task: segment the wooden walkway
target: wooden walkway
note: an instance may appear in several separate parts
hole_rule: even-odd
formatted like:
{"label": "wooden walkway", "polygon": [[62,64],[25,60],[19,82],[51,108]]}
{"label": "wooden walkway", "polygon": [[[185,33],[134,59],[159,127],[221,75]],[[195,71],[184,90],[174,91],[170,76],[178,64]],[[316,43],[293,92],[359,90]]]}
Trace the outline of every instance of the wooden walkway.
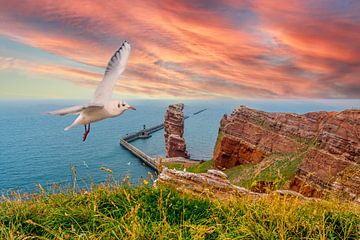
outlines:
{"label": "wooden walkway", "polygon": [[[164,124],[160,124],[149,128],[146,128],[140,131],[133,133],[128,134],[120,139],[120,145],[129,151],[134,155],[144,162],[147,165],[156,171],[159,172],[158,164],[157,163],[156,158],[152,158],[152,157],[146,154],[139,149],[133,145],[129,143],[138,139],[142,139],[151,137],[151,134],[160,130],[164,128]],[[207,109],[203,109],[193,114],[195,115],[202,112],[206,110]],[[190,117],[185,115],[184,119],[188,119]]]}

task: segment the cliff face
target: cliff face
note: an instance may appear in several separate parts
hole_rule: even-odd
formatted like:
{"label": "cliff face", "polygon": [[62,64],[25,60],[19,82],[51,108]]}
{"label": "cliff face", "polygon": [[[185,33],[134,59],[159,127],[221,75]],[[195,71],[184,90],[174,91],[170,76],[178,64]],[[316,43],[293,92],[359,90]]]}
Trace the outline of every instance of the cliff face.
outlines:
{"label": "cliff face", "polygon": [[185,141],[183,137],[184,129],[184,116],[183,112],[184,104],[175,104],[169,106],[167,110],[165,115],[164,126],[165,134],[164,132],[165,140],[165,145],[167,157],[181,157],[188,158],[190,157],[186,149],[186,145]]}
{"label": "cliff face", "polygon": [[[360,110],[346,110],[338,113],[334,112],[313,112],[305,114],[283,113],[269,113],[248,108],[240,105],[228,118],[225,114],[221,121],[218,139],[214,151],[214,165],[218,168],[229,168],[246,163],[258,164],[270,155],[276,153],[300,155],[303,159],[297,168],[296,174],[289,188],[300,192],[308,196],[321,196],[325,190],[341,190],[347,192],[354,197],[360,195],[360,173],[359,169],[360,149]],[[349,178],[348,173],[353,174]]]}

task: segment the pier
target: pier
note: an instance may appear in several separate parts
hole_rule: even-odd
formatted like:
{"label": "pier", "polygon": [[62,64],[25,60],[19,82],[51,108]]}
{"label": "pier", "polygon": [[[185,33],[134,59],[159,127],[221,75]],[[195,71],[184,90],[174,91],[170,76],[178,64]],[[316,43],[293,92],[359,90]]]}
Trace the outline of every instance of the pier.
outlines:
{"label": "pier", "polygon": [[202,112],[207,110],[207,108],[200,110],[192,114],[195,115],[196,115]]}
{"label": "pier", "polygon": [[164,128],[164,124],[160,124],[155,126],[148,128],[144,128],[143,130],[133,133],[128,134],[122,138],[121,137],[120,144],[120,145],[129,151],[135,156],[145,163],[148,166],[154,170],[158,172],[159,171],[158,166],[157,162],[156,164],[156,159],[146,154],[139,149],[133,145],[129,143],[138,139],[145,139],[151,137],[151,134]]}
{"label": "pier", "polygon": [[128,150],[134,155],[144,162],[147,165],[153,169],[153,170],[158,171],[158,167],[156,163],[156,159],[151,157],[147,155],[143,152],[125,140],[121,138],[120,142],[121,146],[122,146]]}
{"label": "pier", "polygon": [[148,128],[146,128],[138,132],[128,134],[124,137],[121,139],[124,140],[127,142],[131,142],[140,138],[146,138],[151,137],[151,134],[164,128],[164,125],[162,124],[161,124]]}
{"label": "pier", "polygon": [[[129,151],[135,156],[145,163],[148,166],[154,170],[158,172],[159,172],[158,164],[155,158],[152,157],[143,152],[130,143],[130,142],[134,141],[138,139],[143,139],[150,138],[152,133],[156,132],[164,128],[164,124],[159,124],[157,125],[149,128],[145,128],[145,124],[143,129],[137,132],[133,133],[126,134],[125,136],[120,139],[120,145]],[[192,115],[196,115],[208,109],[203,109],[201,110],[196,112]],[[189,118],[190,117],[185,115],[184,120]],[[191,161],[195,161],[193,160],[188,160]]]}

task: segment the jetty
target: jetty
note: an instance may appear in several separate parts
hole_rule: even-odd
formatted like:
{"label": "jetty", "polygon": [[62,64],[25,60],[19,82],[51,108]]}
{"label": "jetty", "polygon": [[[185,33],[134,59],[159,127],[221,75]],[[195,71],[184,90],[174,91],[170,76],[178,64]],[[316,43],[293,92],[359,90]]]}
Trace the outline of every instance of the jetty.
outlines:
{"label": "jetty", "polygon": [[156,163],[156,159],[149,156],[125,140],[123,139],[120,140],[120,145],[127,149],[128,150],[134,155],[144,162],[145,164],[154,170],[158,172],[158,164]]}
{"label": "jetty", "polygon": [[151,134],[164,128],[164,124],[160,124],[149,128],[144,128],[143,130],[133,133],[128,134],[124,137],[121,139],[126,141],[128,142],[131,142],[141,138],[147,138],[151,137]]}
{"label": "jetty", "polygon": [[[148,128],[146,128],[144,124],[143,129],[137,132],[127,134],[120,139],[120,145],[129,151],[135,156],[145,163],[148,166],[154,170],[158,172],[159,172],[159,165],[157,159],[150,156],[145,153],[130,143],[138,139],[145,139],[150,138],[152,133],[156,132],[163,129],[164,128],[164,124],[158,124],[158,125]],[[203,109],[201,110],[196,112],[192,115],[194,115],[198,114],[208,109]],[[188,119],[190,117],[185,115],[184,119]],[[195,161],[193,160],[187,160],[190,161]]]}
{"label": "jetty", "polygon": [[195,115],[196,115],[207,110],[207,108],[200,110],[192,114]]}

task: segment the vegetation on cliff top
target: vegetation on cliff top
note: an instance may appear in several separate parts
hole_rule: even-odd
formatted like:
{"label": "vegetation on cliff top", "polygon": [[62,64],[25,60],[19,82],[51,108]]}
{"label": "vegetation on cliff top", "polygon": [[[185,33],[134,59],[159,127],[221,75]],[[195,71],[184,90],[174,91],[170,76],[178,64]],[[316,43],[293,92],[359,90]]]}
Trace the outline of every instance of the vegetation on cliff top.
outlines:
{"label": "vegetation on cliff top", "polygon": [[257,164],[249,164],[239,165],[225,171],[228,175],[229,179],[233,184],[245,187],[246,188],[256,188],[257,184],[262,182],[271,183],[271,189],[282,189],[293,179],[300,164],[304,158],[305,153],[303,152],[301,153],[285,153],[287,154],[275,153],[271,154],[264,159],[263,161]]}
{"label": "vegetation on cliff top", "polygon": [[[293,179],[300,164],[304,157],[305,153],[288,153],[287,154],[275,153],[269,155],[261,162],[257,164],[247,164],[239,165],[223,171],[228,175],[229,179],[232,184],[252,189],[256,188],[259,183],[269,183],[269,190],[282,189]],[[191,166],[186,169],[187,171],[197,173],[204,173],[210,169],[214,169],[213,160],[209,160],[202,163]],[[166,166],[171,169],[182,170],[185,168],[184,164],[178,163],[171,163]]]}
{"label": "vegetation on cliff top", "polygon": [[342,203],[335,201],[304,201],[294,198],[285,198],[275,195],[270,195],[261,199],[240,198],[223,202],[203,197],[180,194],[174,189],[160,187],[156,189],[148,186],[146,181],[144,186],[132,187],[113,184],[96,186],[92,191],[79,193],[69,190],[58,193],[51,193],[44,191],[24,201],[20,195],[15,195],[12,200],[5,198],[0,202],[0,239],[148,239],[318,239],[359,239],[360,225],[360,207],[351,203]]}

